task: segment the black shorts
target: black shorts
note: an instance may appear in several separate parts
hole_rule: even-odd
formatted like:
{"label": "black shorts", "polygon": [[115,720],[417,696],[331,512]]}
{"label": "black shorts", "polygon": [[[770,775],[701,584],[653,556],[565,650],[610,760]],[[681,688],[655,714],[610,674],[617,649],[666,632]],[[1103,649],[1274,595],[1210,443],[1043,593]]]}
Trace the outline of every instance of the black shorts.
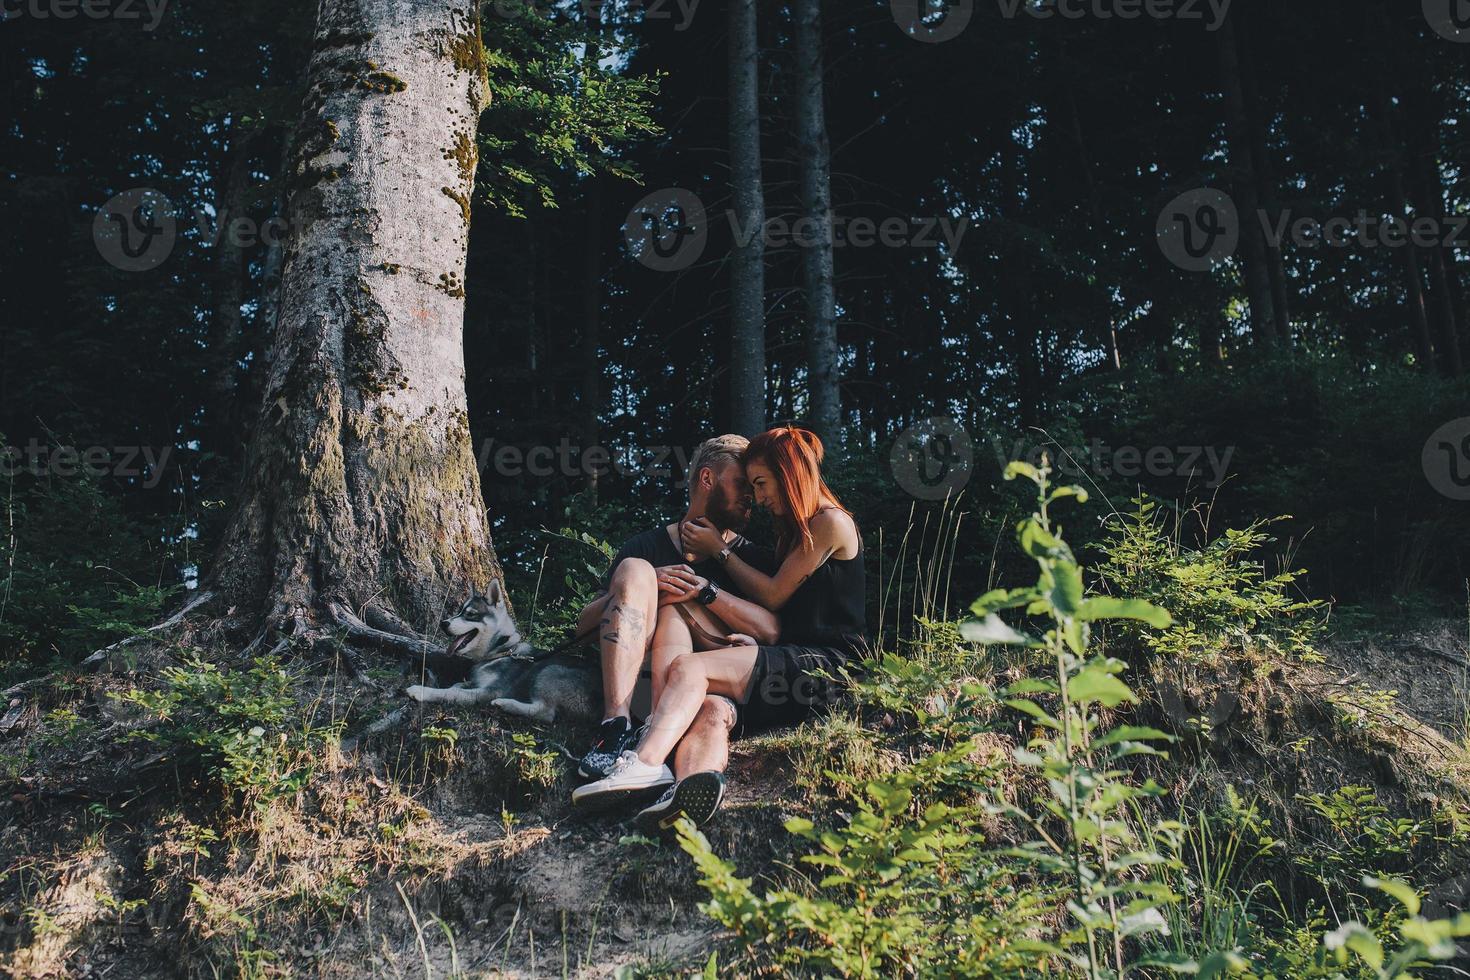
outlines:
{"label": "black shorts", "polygon": [[796,724],[815,713],[825,711],[841,693],[840,681],[817,675],[823,671],[834,679],[850,658],[842,649],[784,645],[758,647],[751,684],[744,698],[736,699],[737,734],[749,734],[770,728]]}

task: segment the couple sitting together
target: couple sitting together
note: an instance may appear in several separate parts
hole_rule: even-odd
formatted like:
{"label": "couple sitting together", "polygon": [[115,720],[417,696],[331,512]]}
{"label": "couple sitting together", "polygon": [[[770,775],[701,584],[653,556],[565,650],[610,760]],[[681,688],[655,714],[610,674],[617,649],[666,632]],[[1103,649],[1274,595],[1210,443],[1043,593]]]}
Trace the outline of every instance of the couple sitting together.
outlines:
{"label": "couple sitting together", "polygon": [[[701,443],[689,464],[689,509],[681,521],[633,537],[617,552],[602,593],[581,612],[577,632],[597,631],[604,687],[604,717],[596,743],[581,761],[578,774],[592,780],[572,793],[578,807],[644,799],[662,787],[663,795],[636,815],[638,828],[651,833],[668,827],[682,815],[700,825],[712,817],[722,802],[730,736],[795,722],[834,699],[832,679],[865,648],[863,547],[857,526],[821,478],[823,447],[815,433],[789,427],[770,430],[751,440],[728,434]],[[775,527],[775,551],[758,546],[739,535],[750,519],[752,501],[769,511]],[[645,695],[640,676],[651,682]]]}

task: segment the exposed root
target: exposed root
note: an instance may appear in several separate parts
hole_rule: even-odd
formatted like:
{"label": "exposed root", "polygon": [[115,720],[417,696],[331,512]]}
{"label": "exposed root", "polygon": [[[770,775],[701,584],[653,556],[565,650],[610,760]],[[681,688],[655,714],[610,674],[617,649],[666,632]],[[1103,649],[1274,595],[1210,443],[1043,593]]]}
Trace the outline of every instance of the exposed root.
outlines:
{"label": "exposed root", "polygon": [[350,639],[370,645],[398,651],[407,655],[426,659],[443,655],[440,646],[414,636],[377,628],[369,625],[341,603],[328,603],[327,610],[334,622],[346,630]]}
{"label": "exposed root", "polygon": [[356,734],[341,741],[341,750],[345,753],[353,752],[363,740],[381,735],[404,725],[412,714],[413,704],[403,704],[383,717],[366,726]]}
{"label": "exposed root", "polygon": [[81,662],[80,666],[85,669],[99,666],[107,661],[112,652],[125,647],[150,635],[179,625],[189,613],[211,601],[215,596],[214,591],[206,590],[201,592],[167,619],[147,629],[143,633],[128,637],[90,655]]}
{"label": "exposed root", "polygon": [[[83,670],[98,668],[107,662],[113,653],[128,647],[139,641],[181,624],[188,614],[212,600],[215,596],[214,592],[206,590],[201,592],[168,618],[135,635],[129,636],[91,654],[79,663],[78,667]],[[55,677],[54,673],[28,679],[0,692],[0,701],[9,701],[22,695],[34,688],[46,685]]]}

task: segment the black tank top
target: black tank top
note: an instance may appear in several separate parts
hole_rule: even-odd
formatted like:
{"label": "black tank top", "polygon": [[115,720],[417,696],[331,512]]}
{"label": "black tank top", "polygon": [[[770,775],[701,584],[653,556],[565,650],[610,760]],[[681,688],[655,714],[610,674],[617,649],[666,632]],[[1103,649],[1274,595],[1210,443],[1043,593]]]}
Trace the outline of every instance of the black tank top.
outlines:
{"label": "black tank top", "polygon": [[780,643],[825,647],[841,652],[845,660],[864,652],[867,646],[865,616],[865,574],[862,550],[850,559],[831,558],[816,570],[794,593],[779,613],[782,622]]}

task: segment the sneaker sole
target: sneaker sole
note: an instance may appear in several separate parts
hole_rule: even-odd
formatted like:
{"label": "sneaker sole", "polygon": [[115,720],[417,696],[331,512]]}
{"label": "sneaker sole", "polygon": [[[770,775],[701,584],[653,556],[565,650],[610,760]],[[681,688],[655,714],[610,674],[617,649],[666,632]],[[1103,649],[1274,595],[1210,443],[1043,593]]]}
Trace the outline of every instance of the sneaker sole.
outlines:
{"label": "sneaker sole", "polygon": [[632,800],[636,801],[663,794],[672,783],[668,781],[662,781],[646,786],[615,789],[572,797],[572,805],[577,811],[593,812],[610,808],[620,802]]}
{"label": "sneaker sole", "polygon": [[687,777],[678,784],[669,806],[655,813],[641,812],[634,820],[641,832],[649,835],[670,831],[679,818],[687,816],[697,827],[701,827],[713,817],[721,805],[724,793],[724,784],[717,774],[710,772],[701,772]]}

